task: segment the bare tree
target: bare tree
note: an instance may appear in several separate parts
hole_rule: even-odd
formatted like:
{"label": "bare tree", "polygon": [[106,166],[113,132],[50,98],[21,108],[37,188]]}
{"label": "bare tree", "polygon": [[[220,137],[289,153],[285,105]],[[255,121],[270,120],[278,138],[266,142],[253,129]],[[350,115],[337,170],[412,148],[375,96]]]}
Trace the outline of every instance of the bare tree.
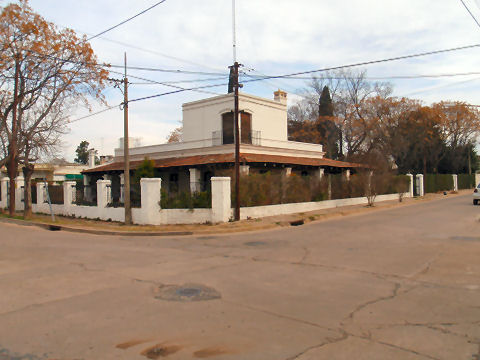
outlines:
{"label": "bare tree", "polygon": [[7,163],[10,180],[10,200],[9,209],[12,216],[15,210],[15,200],[14,183],[19,163],[30,163],[30,157],[33,152],[33,147],[47,139],[51,139],[50,135],[41,134],[42,129],[48,133],[52,130],[52,122],[70,103],[82,103],[88,107],[90,97],[103,100],[101,92],[108,75],[104,67],[98,65],[94,53],[84,36],[81,40],[71,29],[58,30],[55,25],[46,21],[39,15],[33,12],[26,0],[21,0],[20,5],[12,4],[4,7],[0,15],[0,45],[2,50],[0,54],[0,106],[0,131],[2,131],[3,157],[0,163]]}

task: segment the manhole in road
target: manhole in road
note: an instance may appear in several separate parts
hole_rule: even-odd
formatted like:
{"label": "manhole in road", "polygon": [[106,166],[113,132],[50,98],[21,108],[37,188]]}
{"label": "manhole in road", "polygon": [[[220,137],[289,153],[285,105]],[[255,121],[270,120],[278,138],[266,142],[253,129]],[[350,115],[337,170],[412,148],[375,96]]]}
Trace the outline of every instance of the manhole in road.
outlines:
{"label": "manhole in road", "polygon": [[480,237],[461,236],[460,236],[453,236],[449,238],[452,240],[469,241],[480,241]]}
{"label": "manhole in road", "polygon": [[214,289],[203,285],[197,284],[185,284],[183,285],[167,285],[161,286],[155,289],[154,293],[156,299],[171,301],[187,302],[204,301],[212,300],[221,298],[221,294]]}

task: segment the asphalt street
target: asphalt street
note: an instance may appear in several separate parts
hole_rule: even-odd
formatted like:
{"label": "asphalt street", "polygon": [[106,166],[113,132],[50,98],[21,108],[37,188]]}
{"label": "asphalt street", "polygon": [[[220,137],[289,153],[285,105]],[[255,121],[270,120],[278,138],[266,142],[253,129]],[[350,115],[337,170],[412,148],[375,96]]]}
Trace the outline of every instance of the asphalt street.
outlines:
{"label": "asphalt street", "polygon": [[442,199],[411,204],[395,208],[368,211],[355,215],[274,230],[215,236],[155,237],[105,236],[52,231],[10,224],[0,224],[0,360],[200,359],[297,360],[330,359],[445,359],[480,360],[480,206],[472,206],[471,195],[449,196]]}

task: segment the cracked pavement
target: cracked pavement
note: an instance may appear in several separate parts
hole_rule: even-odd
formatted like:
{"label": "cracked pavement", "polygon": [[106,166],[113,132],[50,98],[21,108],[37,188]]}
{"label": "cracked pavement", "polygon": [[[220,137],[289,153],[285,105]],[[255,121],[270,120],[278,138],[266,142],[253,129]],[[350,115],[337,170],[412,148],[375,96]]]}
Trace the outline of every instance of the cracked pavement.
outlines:
{"label": "cracked pavement", "polygon": [[[472,206],[470,196],[461,195],[384,210],[373,210],[360,214],[276,230],[213,236],[152,237],[104,236],[50,231],[0,223],[0,360],[27,359],[41,360],[106,359],[222,359],[295,360],[324,359],[480,359],[480,236],[479,207]],[[155,292],[165,285],[197,284],[214,289],[221,294],[221,298],[207,301],[167,301],[155,298]]]}

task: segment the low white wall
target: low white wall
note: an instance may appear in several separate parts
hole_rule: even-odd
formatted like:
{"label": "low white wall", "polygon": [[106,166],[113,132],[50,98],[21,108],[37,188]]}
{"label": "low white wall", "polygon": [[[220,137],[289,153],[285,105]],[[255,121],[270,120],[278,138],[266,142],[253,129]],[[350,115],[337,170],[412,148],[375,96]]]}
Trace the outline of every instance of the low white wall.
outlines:
{"label": "low white wall", "polygon": [[[233,211],[230,200],[230,177],[212,177],[212,208],[202,209],[160,209],[160,200],[161,179],[141,179],[142,208],[132,208],[132,219],[134,224],[151,225],[180,224],[193,224],[226,222],[233,217]],[[100,206],[79,206],[72,203],[74,187],[72,182],[64,182],[64,195],[65,205],[52,204],[52,210],[54,214],[82,218],[117,221],[124,222],[124,208],[115,208],[106,206],[110,201],[109,180],[97,180],[97,196]],[[366,196],[358,198],[352,198],[315,202],[295,203],[241,208],[241,219],[290,214],[353,205],[368,204]],[[37,183],[37,204],[32,204],[32,212],[50,214],[50,206],[45,202],[44,183]],[[374,201],[398,200],[398,194],[378,195]],[[23,209],[23,203],[18,203],[17,211]],[[4,192],[6,186],[5,179],[2,186]],[[403,197],[410,197],[410,193],[405,193]]]}
{"label": "low white wall", "polygon": [[[283,215],[333,208],[355,205],[368,204],[368,201],[366,197],[359,197],[357,198],[352,198],[332,200],[328,200],[316,202],[293,203],[251,207],[243,207],[240,212],[241,216],[241,219],[266,217],[267,216]],[[385,195],[379,195],[375,198],[375,202],[378,202],[392,200],[398,200],[400,194],[389,194]],[[409,193],[405,193],[403,197],[410,197]]]}
{"label": "low white wall", "polygon": [[160,224],[197,224],[208,223],[212,222],[212,209],[208,208],[191,209],[164,209],[160,210]]}

